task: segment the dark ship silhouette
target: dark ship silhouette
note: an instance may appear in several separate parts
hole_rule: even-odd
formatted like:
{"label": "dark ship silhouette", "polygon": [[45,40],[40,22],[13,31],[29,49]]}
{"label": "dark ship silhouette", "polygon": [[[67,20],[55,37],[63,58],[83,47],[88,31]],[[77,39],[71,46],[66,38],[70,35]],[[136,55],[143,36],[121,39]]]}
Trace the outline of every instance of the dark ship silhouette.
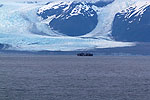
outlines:
{"label": "dark ship silhouette", "polygon": [[77,56],[93,56],[93,54],[91,53],[78,53]]}

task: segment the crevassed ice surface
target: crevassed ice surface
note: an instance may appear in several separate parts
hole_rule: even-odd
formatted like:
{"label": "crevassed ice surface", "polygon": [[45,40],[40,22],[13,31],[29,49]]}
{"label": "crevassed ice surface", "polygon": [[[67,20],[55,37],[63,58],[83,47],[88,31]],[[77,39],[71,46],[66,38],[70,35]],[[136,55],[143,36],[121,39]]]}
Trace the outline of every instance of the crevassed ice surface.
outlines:
{"label": "crevassed ice surface", "polygon": [[[135,4],[141,0],[125,0],[127,1],[119,0],[115,0],[113,3],[101,8],[95,7],[93,5],[93,9],[97,10],[98,18],[98,24],[95,29],[91,32],[81,37],[92,37],[94,38],[89,38],[73,37],[65,36],[60,33],[55,32],[49,29],[49,28],[45,23],[41,22],[40,18],[36,14],[39,8],[43,7],[47,2],[50,2],[50,0],[1,0],[0,3],[0,15],[0,43],[4,44],[8,44],[12,46],[12,47],[8,49],[17,50],[50,50],[57,51],[55,50],[66,51],[77,50],[88,49],[99,48],[120,47],[129,46],[133,45],[133,44],[125,42],[119,42],[112,40],[108,36],[111,32],[111,27],[115,14],[130,6]],[[90,2],[94,2],[94,0],[87,0]],[[55,0],[51,0],[52,3]],[[147,2],[146,0],[142,1]]]}

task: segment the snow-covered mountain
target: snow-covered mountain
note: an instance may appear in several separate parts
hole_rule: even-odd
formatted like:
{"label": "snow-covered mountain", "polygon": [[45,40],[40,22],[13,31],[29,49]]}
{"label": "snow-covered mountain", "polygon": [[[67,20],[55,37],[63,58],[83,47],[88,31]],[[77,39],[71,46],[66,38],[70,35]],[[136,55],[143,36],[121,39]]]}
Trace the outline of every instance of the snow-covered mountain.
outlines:
{"label": "snow-covered mountain", "polygon": [[[143,33],[144,30],[140,32],[141,34],[136,36],[130,34],[132,38],[139,36],[140,38],[142,33],[148,35],[149,5],[149,1],[147,0],[98,0],[43,0],[1,0],[0,3],[0,44],[6,44],[11,47],[6,49],[25,50],[62,50],[66,51],[71,50],[76,50],[100,48],[121,47],[134,45],[133,43],[123,42],[119,42],[115,40],[124,41],[132,41],[121,36],[126,37],[131,31],[123,31],[132,29],[131,33],[138,28],[140,31],[139,25],[142,25],[147,33]],[[143,26],[146,24],[146,27]],[[146,22],[143,20],[147,20]],[[139,24],[136,23],[139,22]]]}
{"label": "snow-covered mountain", "polygon": [[116,14],[113,24],[112,31],[112,35],[116,40],[123,41],[129,41],[136,42],[134,41],[141,42],[150,42],[150,2],[146,1],[141,1],[143,2],[139,2],[120,12]]}
{"label": "snow-covered mountain", "polygon": [[50,3],[48,4],[39,9],[38,14],[38,15],[42,17],[43,21],[47,20],[46,21],[48,25],[49,25],[51,29],[57,31],[59,33],[63,33],[64,35],[75,36],[80,36],[88,33],[92,31],[96,26],[98,22],[97,18],[97,14],[95,10],[91,7],[91,5],[85,2],[74,2],[76,1],[63,2],[59,1],[59,2],[54,3],[56,4]]}

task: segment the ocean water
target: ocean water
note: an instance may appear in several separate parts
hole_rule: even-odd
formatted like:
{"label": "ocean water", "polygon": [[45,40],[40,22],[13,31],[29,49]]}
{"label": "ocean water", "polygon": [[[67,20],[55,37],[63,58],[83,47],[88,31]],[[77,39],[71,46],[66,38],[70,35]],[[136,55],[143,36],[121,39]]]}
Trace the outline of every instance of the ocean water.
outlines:
{"label": "ocean water", "polygon": [[149,100],[150,96],[150,61],[149,63],[150,57],[148,56],[104,56],[86,57],[66,56],[61,56],[57,55],[53,56],[47,55],[49,56],[43,55],[22,55],[12,54],[8,55],[2,54],[0,57],[0,100]]}

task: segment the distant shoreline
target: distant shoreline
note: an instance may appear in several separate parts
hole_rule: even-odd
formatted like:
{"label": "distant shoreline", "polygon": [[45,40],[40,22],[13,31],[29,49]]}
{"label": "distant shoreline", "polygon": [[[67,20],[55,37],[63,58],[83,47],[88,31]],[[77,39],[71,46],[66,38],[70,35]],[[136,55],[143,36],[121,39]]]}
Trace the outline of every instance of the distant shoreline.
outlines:
{"label": "distant shoreline", "polygon": [[106,55],[110,56],[108,55],[113,56],[139,56],[137,55],[141,56],[139,55],[146,56],[150,56],[150,44],[149,42],[147,43],[137,43],[137,45],[135,46],[129,47],[125,47],[109,48],[102,48],[90,50],[86,50],[70,51],[24,51],[10,50],[6,50],[0,49],[0,54],[24,54],[29,55],[27,54],[34,55],[75,55],[79,53],[91,53],[95,56],[106,56]]}

